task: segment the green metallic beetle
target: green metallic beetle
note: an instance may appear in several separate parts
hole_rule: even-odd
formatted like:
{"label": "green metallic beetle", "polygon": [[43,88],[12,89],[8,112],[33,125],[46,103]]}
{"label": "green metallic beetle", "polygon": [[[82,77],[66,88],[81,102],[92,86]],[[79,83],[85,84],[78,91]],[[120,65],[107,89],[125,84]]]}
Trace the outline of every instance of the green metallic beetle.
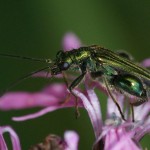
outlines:
{"label": "green metallic beetle", "polygon": [[81,75],[80,75],[73,81],[69,87],[68,87],[71,93],[74,88],[82,81],[87,72],[89,72],[93,78],[97,78],[98,77],[102,79],[104,83],[109,94],[117,106],[123,119],[125,120],[123,113],[117,101],[114,97],[111,90],[113,85],[113,88],[130,97],[131,96],[135,98],[135,99],[132,103],[132,105],[139,105],[147,101],[148,99],[149,92],[150,86],[149,88],[150,78],[150,72],[148,69],[144,68],[139,65],[136,64],[132,61],[130,56],[125,53],[116,53],[112,51],[96,45],[92,45],[94,46],[83,47],[69,51],[65,52],[61,51],[57,54],[56,59],[52,62],[54,62],[52,66],[50,67],[51,73],[52,75],[56,75],[62,72],[62,71],[69,70],[78,69],[81,71]]}
{"label": "green metallic beetle", "polygon": [[81,47],[70,51],[62,52],[64,51],[59,51],[56,56],[55,60],[45,59],[27,58],[29,57],[11,55],[7,54],[0,54],[2,56],[8,56],[16,58],[26,59],[31,60],[44,62],[48,63],[48,66],[46,67],[31,73],[27,75],[22,78],[20,78],[20,80],[24,79],[40,71],[48,69],[52,76],[60,74],[67,70],[78,70],[82,73],[68,86],[68,88],[73,95],[73,89],[81,83],[87,73],[89,73],[90,74],[92,78],[100,78],[106,86],[106,90],[113,100],[118,108],[123,120],[125,120],[123,113],[117,101],[114,97],[112,93],[112,87],[118,91],[130,97],[131,96],[135,98],[135,101],[131,103],[133,104],[131,105],[139,105],[147,101],[149,97],[150,83],[150,71],[147,69],[133,62],[131,58],[127,53],[121,52],[116,53],[112,51],[96,45],[91,45],[93,46]]}

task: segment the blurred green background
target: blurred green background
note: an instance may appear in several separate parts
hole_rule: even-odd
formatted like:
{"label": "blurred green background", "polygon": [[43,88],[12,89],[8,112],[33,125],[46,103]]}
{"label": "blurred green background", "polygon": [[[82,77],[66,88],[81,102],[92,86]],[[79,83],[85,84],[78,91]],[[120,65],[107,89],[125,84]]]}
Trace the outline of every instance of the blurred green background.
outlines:
{"label": "blurred green background", "polygon": [[[78,35],[83,43],[87,45],[98,44],[110,49],[115,50],[123,49],[128,51],[135,57],[138,62],[150,56],[150,44],[149,40],[150,34],[150,1],[146,0],[140,1],[135,1],[131,0],[121,1],[83,0],[78,0],[74,1],[70,0],[62,0],[64,1],[56,0],[15,0],[11,1],[7,0],[0,2],[0,52],[15,54],[26,56],[44,58],[54,58],[57,51],[61,49],[61,41],[64,34],[69,31],[73,32]],[[76,120],[74,116],[74,109],[69,109],[59,110],[48,114],[36,119],[23,122],[14,122],[10,120],[12,116],[18,116],[35,112],[40,109],[29,109],[23,111],[23,110],[4,112],[0,112],[0,125],[11,125],[19,135],[21,141],[22,149],[26,150],[32,145],[39,142],[50,133],[57,134],[63,136],[64,131],[69,130],[75,130],[79,133],[80,137],[79,149],[83,149],[90,150],[94,140],[94,136],[91,124],[85,111],[81,109],[81,117]],[[26,74],[45,65],[43,64],[33,62],[10,59],[0,58],[0,88],[4,89],[12,82],[24,74]],[[43,79],[29,79],[14,87],[12,90],[36,91],[41,89],[44,85],[48,84],[49,80]],[[102,95],[100,98],[105,114],[106,98]],[[142,139],[142,146],[145,147],[150,148],[150,144],[146,143],[149,137]],[[8,136],[6,133],[6,139]]]}

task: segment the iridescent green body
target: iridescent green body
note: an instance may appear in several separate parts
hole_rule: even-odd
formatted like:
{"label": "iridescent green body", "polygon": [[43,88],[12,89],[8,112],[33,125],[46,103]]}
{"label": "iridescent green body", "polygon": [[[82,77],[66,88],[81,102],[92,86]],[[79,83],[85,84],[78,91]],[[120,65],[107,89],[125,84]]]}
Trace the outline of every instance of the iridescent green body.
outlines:
{"label": "iridescent green body", "polygon": [[111,79],[111,83],[123,93],[124,92],[125,92],[129,95],[130,94],[132,96],[137,96],[135,97],[139,98],[138,103],[137,101],[135,105],[138,105],[144,102],[145,100],[146,102],[147,97],[146,90],[143,85],[142,81],[138,78],[130,74],[121,74],[123,75],[116,76]]}
{"label": "iridescent green body", "polygon": [[[79,69],[81,71],[81,75],[75,79],[69,87],[70,92],[71,90],[81,82],[87,72],[89,72],[90,73],[92,77],[101,77],[101,78],[105,77],[108,82],[114,85],[114,88],[119,89],[119,91],[124,91],[129,94],[138,98],[135,104],[140,104],[148,99],[147,95],[148,95],[146,91],[150,90],[149,89],[150,77],[150,71],[147,69],[137,64],[132,61],[125,55],[125,58],[123,53],[119,54],[112,51],[99,46],[93,45],[94,46],[83,47],[69,51],[65,52],[62,51],[58,53],[51,68],[51,74],[54,75],[61,73],[62,71],[69,70]],[[129,75],[124,75],[127,74]]]}

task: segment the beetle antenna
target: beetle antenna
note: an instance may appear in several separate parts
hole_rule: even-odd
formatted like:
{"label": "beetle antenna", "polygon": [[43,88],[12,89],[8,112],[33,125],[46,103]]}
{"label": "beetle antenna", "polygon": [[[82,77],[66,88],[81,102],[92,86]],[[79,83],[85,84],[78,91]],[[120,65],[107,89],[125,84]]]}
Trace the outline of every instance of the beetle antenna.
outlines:
{"label": "beetle antenna", "polygon": [[49,59],[46,59],[34,58],[23,56],[16,55],[8,54],[0,53],[0,56],[7,57],[15,58],[19,59],[23,59],[32,61],[36,61],[48,63],[52,63],[53,62]]}
{"label": "beetle antenna", "polygon": [[3,90],[0,95],[0,97],[6,93],[7,91],[21,82],[26,79],[39,72],[46,70],[50,68],[48,65],[47,67],[40,69],[37,70],[29,73],[21,77],[16,81],[12,82],[8,87],[8,88]]}

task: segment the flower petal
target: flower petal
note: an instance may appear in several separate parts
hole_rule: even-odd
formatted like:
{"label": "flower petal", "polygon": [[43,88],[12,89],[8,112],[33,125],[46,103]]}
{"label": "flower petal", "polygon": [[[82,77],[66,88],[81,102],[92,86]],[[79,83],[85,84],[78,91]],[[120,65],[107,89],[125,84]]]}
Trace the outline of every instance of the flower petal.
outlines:
{"label": "flower petal", "polygon": [[148,123],[147,127],[145,124],[142,128],[137,128],[136,133],[134,137],[134,138],[138,143],[143,137],[143,136],[150,133],[150,126]]}
{"label": "flower petal", "polygon": [[66,33],[62,41],[62,46],[64,50],[65,51],[66,51],[79,48],[81,45],[81,43],[77,36],[73,33],[69,32],[70,33]]}
{"label": "flower petal", "polygon": [[142,66],[146,67],[150,67],[150,58],[148,58],[144,60],[141,64]]}
{"label": "flower petal", "polygon": [[3,137],[1,133],[0,134],[0,150],[8,150],[7,146]]}
{"label": "flower petal", "polygon": [[146,102],[143,104],[139,106],[135,107],[134,108],[134,115],[135,113],[134,117],[135,115],[135,120],[145,120],[145,119],[149,113],[150,111],[150,102],[148,102],[150,101]]}
{"label": "flower petal", "polygon": [[78,150],[78,146],[79,138],[78,134],[74,131],[66,131],[64,135],[64,139],[67,144],[67,148],[64,150]]}
{"label": "flower petal", "polygon": [[32,77],[34,77],[41,78],[39,77],[44,78],[54,78],[52,77],[58,78],[62,78],[62,74],[60,74],[53,76],[48,72],[42,71],[43,72],[39,72],[32,75]]}
{"label": "flower petal", "polygon": [[12,120],[17,121],[24,121],[37,118],[38,117],[42,116],[48,113],[56,110],[59,109],[67,107],[72,107],[76,105],[74,103],[70,104],[72,103],[67,103],[67,104],[55,106],[51,106],[43,109],[35,113],[23,116],[17,117],[12,117]]}
{"label": "flower petal", "polygon": [[[96,139],[98,137],[101,130],[102,126],[99,126],[100,122],[99,124],[99,117],[98,119],[94,108],[93,107],[93,106],[84,94],[76,90],[73,90],[74,94],[78,96],[76,97],[78,97],[82,100],[84,107],[87,111],[89,116],[94,130],[95,135]],[[93,99],[95,98],[94,96]]]}
{"label": "flower petal", "polygon": [[[65,84],[53,84],[45,88],[41,91],[33,93],[25,92],[19,92],[7,93],[1,97],[0,98],[0,109],[3,110],[19,109],[35,107],[41,107],[56,106],[66,100],[66,94],[67,96],[69,92],[68,92]],[[70,98],[73,99],[73,96]]]}
{"label": "flower petal", "polygon": [[[89,99],[90,102],[93,107],[94,111],[95,109],[95,114],[97,119],[97,123],[99,127],[99,129],[101,129],[102,125],[102,116],[100,108],[102,108],[100,106],[100,102],[96,94],[93,89],[90,89],[86,86],[87,91]],[[101,131],[102,130],[98,130],[100,131],[97,131],[97,135],[99,135]]]}
{"label": "flower petal", "polygon": [[124,128],[118,127],[120,128],[114,128],[109,131],[106,135],[105,139],[105,143],[104,150],[140,150],[140,149],[135,143],[132,139],[133,138],[133,134],[132,132],[128,133],[126,132]]}
{"label": "flower petal", "polygon": [[[107,118],[111,118],[112,116],[112,114],[114,114],[119,117],[121,117],[120,113],[116,105],[113,100],[109,97],[108,96],[107,105]],[[124,102],[123,104],[124,100],[124,96],[120,94],[119,93],[117,97],[116,95],[116,100],[117,100],[121,109],[122,110],[123,110],[123,106]]]}
{"label": "flower petal", "polygon": [[4,141],[3,137],[2,136],[3,133],[8,132],[10,133],[11,140],[12,144],[13,150],[21,150],[21,147],[19,139],[17,135],[14,130],[10,127],[8,126],[3,126],[5,127],[0,127],[0,133],[1,137],[1,141],[2,139],[3,141],[2,140],[1,143],[3,145],[0,145],[1,146],[3,147],[0,149],[5,150],[6,149],[7,150],[6,145],[4,142]]}

